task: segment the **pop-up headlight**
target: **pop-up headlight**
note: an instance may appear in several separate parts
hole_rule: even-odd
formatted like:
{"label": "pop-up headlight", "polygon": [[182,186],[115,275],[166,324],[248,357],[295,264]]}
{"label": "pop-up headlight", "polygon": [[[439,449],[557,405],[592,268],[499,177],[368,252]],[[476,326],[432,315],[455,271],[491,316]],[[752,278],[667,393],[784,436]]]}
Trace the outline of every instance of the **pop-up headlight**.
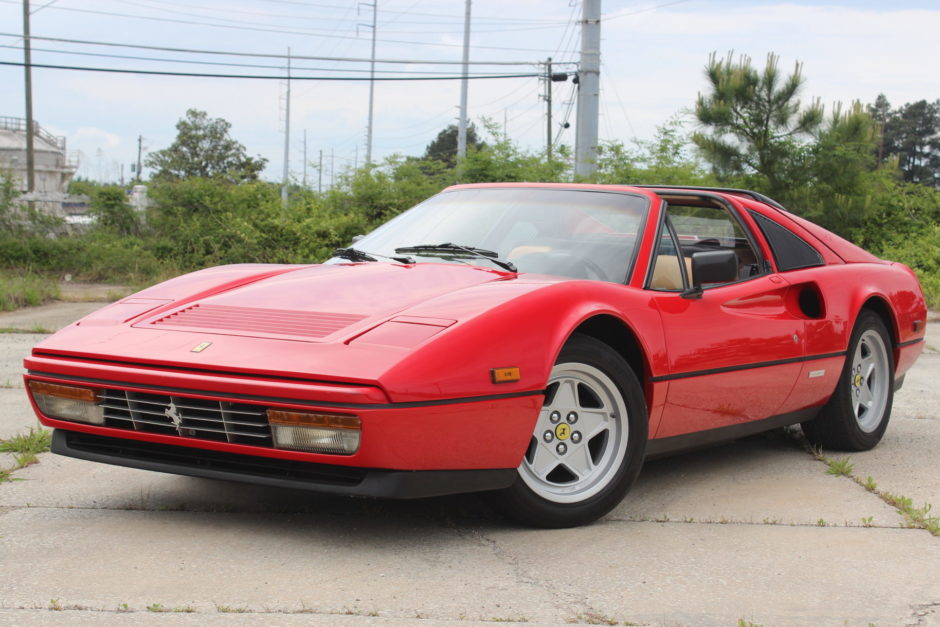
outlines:
{"label": "pop-up headlight", "polygon": [[42,413],[48,417],[83,422],[92,424],[103,425],[105,421],[102,407],[98,405],[100,401],[100,390],[93,388],[56,384],[40,381],[30,380],[29,388],[36,403]]}
{"label": "pop-up headlight", "polygon": [[267,414],[272,430],[275,447],[316,453],[351,455],[358,450],[361,436],[361,421],[358,416],[350,415],[299,412],[268,409]]}

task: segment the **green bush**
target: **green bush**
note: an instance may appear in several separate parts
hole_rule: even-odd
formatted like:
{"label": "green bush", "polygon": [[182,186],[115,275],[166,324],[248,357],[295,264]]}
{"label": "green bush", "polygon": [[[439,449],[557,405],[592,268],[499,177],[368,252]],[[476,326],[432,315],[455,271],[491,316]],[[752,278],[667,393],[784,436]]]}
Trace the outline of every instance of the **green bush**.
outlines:
{"label": "green bush", "polygon": [[879,251],[881,257],[906,264],[916,272],[920,280],[928,305],[932,308],[940,308],[940,225],[933,225],[916,236],[898,239],[891,243],[886,245]]}
{"label": "green bush", "polygon": [[57,283],[45,277],[32,274],[18,275],[12,273],[0,272],[0,311],[9,311],[20,307],[39,305],[59,297],[59,292]]}

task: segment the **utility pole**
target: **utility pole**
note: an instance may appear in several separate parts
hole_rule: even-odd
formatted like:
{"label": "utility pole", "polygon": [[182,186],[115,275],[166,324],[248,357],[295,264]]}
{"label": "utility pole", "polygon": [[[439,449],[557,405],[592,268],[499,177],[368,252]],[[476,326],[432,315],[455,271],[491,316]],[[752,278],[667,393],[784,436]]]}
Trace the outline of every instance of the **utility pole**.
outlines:
{"label": "utility pole", "polygon": [[361,2],[360,5],[372,6],[372,19],[371,28],[372,32],[369,91],[368,116],[366,151],[366,164],[372,164],[373,126],[374,93],[375,81],[376,35],[377,19],[377,4],[378,0],[374,0],[370,3]]}
{"label": "utility pole", "polygon": [[319,149],[318,175],[318,193],[322,192],[322,188],[323,158],[323,153],[322,149]]}
{"label": "utility pole", "polygon": [[588,177],[595,171],[597,154],[599,102],[600,41],[601,0],[583,0],[582,5],[580,65],[578,75],[579,82],[575,155],[575,176],[584,178]]}
{"label": "utility pole", "polygon": [[29,0],[23,0],[24,79],[25,93],[26,135],[27,181],[27,192],[35,192],[34,128],[32,104],[31,68],[30,8]]}
{"label": "utility pole", "polygon": [[142,181],[142,172],[141,170],[142,166],[142,135],[138,135],[138,146],[136,168],[136,178],[138,181]]}
{"label": "utility pole", "polygon": [[307,134],[306,129],[303,129],[303,174],[302,181],[303,187],[306,191],[307,183]]}
{"label": "utility pole", "polygon": [[546,94],[545,98],[547,103],[546,130],[546,160],[550,163],[552,156],[552,92],[552,59],[550,56],[546,62]]}
{"label": "utility pole", "polygon": [[281,200],[282,210],[286,210],[288,202],[289,164],[290,126],[290,110],[291,88],[290,80],[291,62],[291,49],[288,47],[287,64],[287,87],[286,91],[285,124],[284,156],[283,173],[283,179],[281,191]]}
{"label": "utility pole", "polygon": [[467,118],[468,82],[469,49],[471,14],[471,0],[465,0],[465,16],[463,46],[461,90],[457,143],[457,157],[458,161],[462,159],[466,156],[467,141]]}

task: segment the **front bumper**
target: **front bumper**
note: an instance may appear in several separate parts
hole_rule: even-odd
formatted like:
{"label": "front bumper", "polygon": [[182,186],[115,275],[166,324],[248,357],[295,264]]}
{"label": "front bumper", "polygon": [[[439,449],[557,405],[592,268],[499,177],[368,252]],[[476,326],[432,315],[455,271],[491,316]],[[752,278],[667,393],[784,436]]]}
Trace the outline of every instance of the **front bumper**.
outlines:
{"label": "front bumper", "polygon": [[53,434],[52,452],[80,459],[154,471],[220,480],[228,480],[270,486],[346,495],[403,499],[423,498],[451,494],[501,489],[510,486],[517,476],[516,468],[502,469],[418,471],[400,471],[329,465],[272,458],[254,457],[218,451],[201,451],[197,456],[187,447],[110,437],[56,429]]}
{"label": "front bumper", "polygon": [[[57,436],[56,452],[86,459],[167,472],[241,480],[272,485],[303,484],[320,491],[353,494],[411,497],[504,487],[508,470],[517,468],[528,445],[544,397],[541,391],[420,403],[394,403],[377,387],[310,381],[283,381],[217,372],[208,373],[176,372],[107,362],[34,355],[27,359],[26,387],[31,380],[99,387],[202,401],[235,401],[264,408],[353,413],[361,418],[362,434],[360,449],[352,455],[319,454],[247,444],[190,437],[171,431],[153,432],[63,420],[46,416],[32,403],[41,423],[63,434]],[[328,468],[363,472],[356,480],[333,481],[326,476],[348,476],[338,472],[318,474]],[[471,476],[467,471],[493,471]]]}

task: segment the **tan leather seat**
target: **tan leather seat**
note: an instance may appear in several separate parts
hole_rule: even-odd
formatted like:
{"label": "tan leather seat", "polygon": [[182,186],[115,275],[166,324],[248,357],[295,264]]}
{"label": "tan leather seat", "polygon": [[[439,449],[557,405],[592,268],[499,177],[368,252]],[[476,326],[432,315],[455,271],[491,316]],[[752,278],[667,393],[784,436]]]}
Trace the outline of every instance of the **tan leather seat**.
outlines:
{"label": "tan leather seat", "polygon": [[[653,275],[650,285],[650,289],[671,290],[682,290],[684,288],[677,255],[659,255],[656,259]],[[691,258],[684,258],[688,277],[691,282]]]}

